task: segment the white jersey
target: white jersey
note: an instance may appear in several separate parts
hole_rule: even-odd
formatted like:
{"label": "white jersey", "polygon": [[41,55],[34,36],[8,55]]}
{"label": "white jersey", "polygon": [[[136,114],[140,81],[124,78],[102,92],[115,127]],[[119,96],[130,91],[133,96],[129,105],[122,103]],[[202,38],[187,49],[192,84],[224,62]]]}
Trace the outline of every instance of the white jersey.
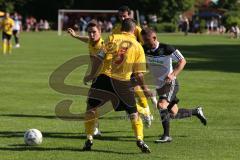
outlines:
{"label": "white jersey", "polygon": [[14,19],[14,23],[13,30],[15,30],[19,31],[21,28],[21,21],[19,19],[15,18]]}
{"label": "white jersey", "polygon": [[169,74],[173,72],[173,67],[172,65],[173,61],[177,62],[184,58],[180,51],[176,49],[169,45],[163,44],[158,43],[157,47],[154,49],[149,49],[145,46],[143,46],[144,48],[147,62],[150,72],[154,78],[155,84],[158,87],[156,88],[161,88],[165,83],[165,79],[167,76]]}

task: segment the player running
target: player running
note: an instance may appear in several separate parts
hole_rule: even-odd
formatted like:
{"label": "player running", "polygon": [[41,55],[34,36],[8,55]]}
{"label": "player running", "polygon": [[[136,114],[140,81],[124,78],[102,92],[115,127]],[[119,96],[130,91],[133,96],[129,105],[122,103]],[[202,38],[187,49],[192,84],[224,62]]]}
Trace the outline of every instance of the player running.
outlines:
{"label": "player running", "polygon": [[[148,28],[141,31],[144,42],[144,49],[148,65],[150,72],[154,78],[156,85],[156,89],[159,97],[158,106],[159,111],[162,122],[162,126],[164,131],[163,135],[159,139],[154,142],[158,143],[171,142],[172,140],[169,134],[170,122],[170,118],[175,119],[187,118],[188,117],[195,116],[200,119],[204,126],[207,124],[207,120],[204,115],[201,106],[194,109],[188,109],[180,108],[179,110],[177,105],[179,101],[176,95],[177,95],[179,88],[178,82],[176,78],[183,69],[186,63],[185,59],[178,49],[176,49],[169,45],[161,43],[157,40],[157,36],[155,30]],[[177,66],[173,69],[172,65],[173,61],[177,62]]]}
{"label": "player running", "polygon": [[127,19],[122,22],[121,28],[122,32],[121,34],[114,34],[109,36],[107,41],[105,44],[105,49],[98,54],[96,58],[93,62],[91,73],[87,76],[85,76],[84,81],[85,84],[95,78],[98,69],[103,62],[102,68],[100,72],[92,85],[88,96],[87,105],[87,111],[85,117],[85,125],[87,137],[83,150],[91,150],[93,143],[93,135],[95,120],[98,114],[96,109],[110,100],[112,102],[113,106],[116,111],[125,110],[129,114],[132,125],[137,141],[137,146],[145,153],[150,153],[149,147],[144,143],[143,138],[143,132],[142,121],[138,114],[135,101],[134,94],[131,90],[131,84],[130,80],[131,74],[134,74],[139,83],[143,88],[144,92],[147,96],[151,96],[151,93],[148,88],[144,85],[143,78],[143,74],[146,70],[145,57],[143,49],[141,45],[136,40],[133,34],[135,30],[136,23],[131,19]]}
{"label": "player running", "polygon": [[[143,120],[145,126],[148,128],[151,126],[151,121],[153,118],[150,111],[147,99],[144,94],[140,86],[138,84],[137,86],[136,80],[134,76],[131,76],[131,80],[133,85],[134,85],[135,94],[137,97],[137,108],[139,113],[140,113]],[[129,7],[127,6],[121,6],[118,11],[118,18],[120,22],[120,23],[115,24],[115,25],[112,31],[113,34],[117,34],[121,33],[121,23],[124,19],[128,19],[131,18],[131,11]],[[143,42],[141,34],[141,30],[142,30],[140,26],[136,25],[136,30],[135,28],[134,34],[138,42],[140,42],[142,45],[143,43]],[[152,102],[155,102],[155,106],[157,101],[155,97],[151,97]]]}
{"label": "player running", "polygon": [[[104,41],[101,37],[101,27],[96,20],[92,20],[87,24],[87,28],[88,36],[83,36],[77,35],[73,29],[72,28],[68,28],[68,32],[69,32],[71,36],[83,42],[88,43],[88,47],[90,56],[91,59],[93,57],[91,56],[96,56],[96,55],[103,47]],[[99,129],[99,123],[96,121],[94,132],[94,136],[100,136],[101,134],[100,130]]]}
{"label": "player running", "polygon": [[12,51],[12,45],[11,41],[13,26],[14,26],[14,22],[12,18],[11,20],[9,13],[6,12],[5,14],[5,18],[2,20],[1,25],[1,29],[3,30],[2,34],[3,46],[3,54],[7,54],[8,53],[9,55]]}

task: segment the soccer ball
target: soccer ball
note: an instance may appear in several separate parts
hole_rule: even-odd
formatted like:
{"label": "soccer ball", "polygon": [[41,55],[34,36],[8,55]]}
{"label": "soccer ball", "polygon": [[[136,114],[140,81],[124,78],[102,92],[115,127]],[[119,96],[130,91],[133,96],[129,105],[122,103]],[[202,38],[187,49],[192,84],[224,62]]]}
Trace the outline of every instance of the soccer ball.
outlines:
{"label": "soccer ball", "polygon": [[30,129],[26,131],[24,135],[24,141],[26,145],[32,145],[30,146],[37,145],[38,145],[42,143],[42,134],[39,130],[35,129]]}

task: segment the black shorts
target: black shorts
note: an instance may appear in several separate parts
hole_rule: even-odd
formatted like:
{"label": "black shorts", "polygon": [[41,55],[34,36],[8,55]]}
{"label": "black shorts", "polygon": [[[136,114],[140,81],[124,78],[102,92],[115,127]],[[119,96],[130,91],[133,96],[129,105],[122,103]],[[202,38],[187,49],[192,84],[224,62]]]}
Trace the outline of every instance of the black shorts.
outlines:
{"label": "black shorts", "polygon": [[166,84],[162,87],[158,89],[157,90],[158,95],[160,100],[162,99],[166,99],[171,105],[177,104],[179,101],[178,97],[177,99],[177,94],[179,90],[179,85],[177,80],[173,80],[171,83],[167,84]]}
{"label": "black shorts", "polygon": [[11,40],[12,35],[10,35],[4,32],[2,32],[2,39],[5,40],[3,39]]}
{"label": "black shorts", "polygon": [[105,75],[101,74],[96,79],[92,84],[88,95],[87,104],[87,110],[89,110],[93,108],[99,107],[106,103],[106,102],[111,101],[114,109],[116,111],[121,111],[125,110],[126,111],[130,114],[135,113],[137,112],[136,103],[134,96],[134,92],[132,90],[131,86],[132,86],[130,81],[121,81],[113,79]]}
{"label": "black shorts", "polygon": [[20,30],[13,30],[13,35],[17,35],[19,31]]}

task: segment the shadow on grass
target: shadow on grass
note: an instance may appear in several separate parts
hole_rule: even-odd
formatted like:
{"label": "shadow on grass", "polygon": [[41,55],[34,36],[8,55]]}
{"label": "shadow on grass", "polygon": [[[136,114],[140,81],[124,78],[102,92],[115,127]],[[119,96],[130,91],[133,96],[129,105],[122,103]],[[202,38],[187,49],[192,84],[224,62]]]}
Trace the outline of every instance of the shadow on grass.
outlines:
{"label": "shadow on grass", "polygon": [[118,151],[104,150],[96,149],[92,149],[92,151],[84,151],[80,148],[61,147],[56,147],[50,148],[35,146],[30,146],[16,145],[12,145],[15,146],[19,146],[14,148],[6,147],[0,147],[0,150],[3,151],[21,151],[19,152],[26,151],[65,151],[80,152],[84,152],[88,153],[92,152],[105,153],[122,154],[141,154],[141,152],[137,153],[138,152],[124,152]]}
{"label": "shadow on grass", "polygon": [[185,45],[187,46],[180,45],[175,47],[179,49],[186,59],[190,59],[188,61],[185,69],[190,70],[199,70],[203,71],[205,70],[212,71],[231,72],[236,73],[240,73],[240,64],[239,66],[240,58],[240,53],[239,55],[240,47],[240,42],[239,45],[209,45],[189,46]]}
{"label": "shadow on grass", "polygon": [[[119,133],[129,133],[129,135],[132,135],[132,132],[126,131],[104,131],[106,132],[102,132],[103,136],[97,136],[93,139],[99,140],[110,141],[120,141],[131,142],[135,142],[135,140],[134,136],[120,136],[122,135],[110,136],[106,134]],[[44,138],[57,138],[74,139],[81,139],[85,140],[86,138],[85,134],[83,133],[75,133],[57,132],[42,132]],[[19,137],[23,137],[24,133],[25,132],[17,131],[0,131],[0,138],[6,138]],[[145,138],[151,138],[156,136],[145,136]]]}
{"label": "shadow on grass", "polygon": [[12,117],[27,118],[40,118],[53,119],[57,119],[57,117],[53,115],[33,115],[19,114],[0,114],[0,116],[5,117]]}
{"label": "shadow on grass", "polygon": [[[19,114],[0,114],[0,116],[5,117],[10,117],[25,118],[38,118],[53,119],[58,119],[58,117],[53,115],[35,115]],[[112,116],[110,117],[101,117],[98,119],[102,120],[100,119],[105,120],[127,120],[127,117],[125,116]]]}

